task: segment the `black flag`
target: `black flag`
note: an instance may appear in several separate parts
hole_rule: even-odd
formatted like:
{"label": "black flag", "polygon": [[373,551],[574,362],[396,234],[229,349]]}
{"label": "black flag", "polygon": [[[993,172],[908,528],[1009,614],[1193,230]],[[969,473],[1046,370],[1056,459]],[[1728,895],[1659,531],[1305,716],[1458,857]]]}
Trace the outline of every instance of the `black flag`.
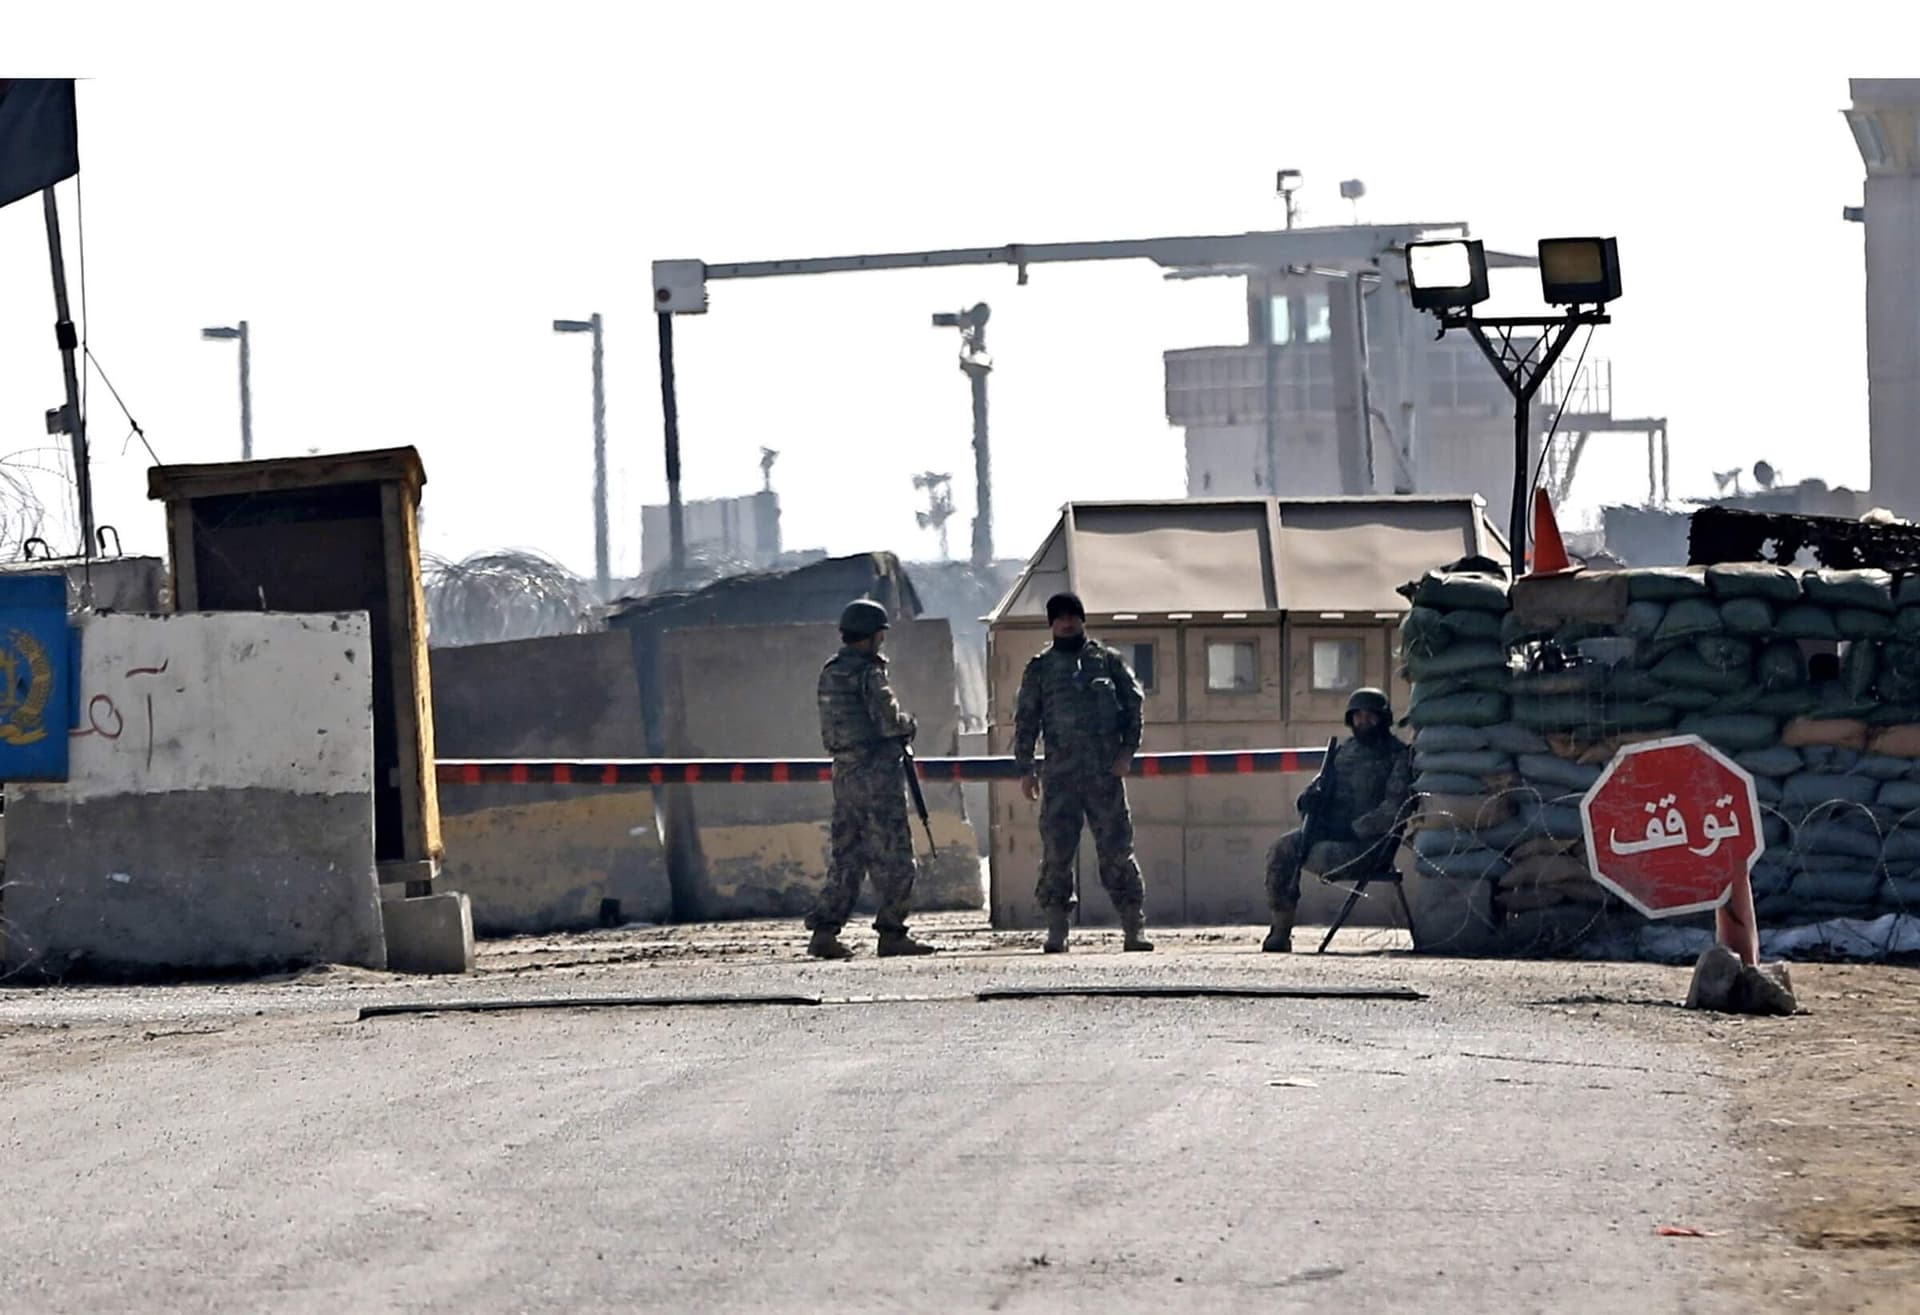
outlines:
{"label": "black flag", "polygon": [[0,208],[26,198],[79,172],[74,79],[0,79]]}

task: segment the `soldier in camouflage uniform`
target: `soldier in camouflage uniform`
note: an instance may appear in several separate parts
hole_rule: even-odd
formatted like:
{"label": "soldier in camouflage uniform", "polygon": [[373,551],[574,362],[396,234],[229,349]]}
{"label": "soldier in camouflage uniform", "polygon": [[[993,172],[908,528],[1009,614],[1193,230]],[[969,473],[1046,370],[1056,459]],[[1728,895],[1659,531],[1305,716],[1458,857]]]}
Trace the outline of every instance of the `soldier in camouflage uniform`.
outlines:
{"label": "soldier in camouflage uniform", "polygon": [[1289,953],[1303,866],[1324,876],[1362,859],[1399,822],[1412,794],[1411,748],[1391,733],[1392,710],[1387,696],[1378,689],[1360,689],[1350,697],[1345,720],[1353,736],[1336,750],[1333,791],[1324,790],[1322,780],[1317,778],[1297,800],[1302,813],[1314,816],[1323,828],[1310,853],[1301,856],[1302,829],[1282,835],[1268,855],[1266,885],[1273,923],[1261,947],[1266,952]]}
{"label": "soldier in camouflage uniform", "polygon": [[886,660],[878,653],[889,619],[882,605],[862,598],[846,606],[840,621],[843,648],[823,667],[818,684],[818,703],[824,747],[833,755],[831,853],[826,885],[804,924],[812,932],[807,953],[823,959],[845,959],[854,952],[837,938],[856,901],[863,876],[871,874],[879,906],[875,923],[880,957],[931,954],[935,948],[910,938],[905,921],[915,876],[915,862],[907,810],[903,750],[917,732],[916,720],[902,710],[888,682]]}
{"label": "soldier in camouflage uniform", "polygon": [[[1048,916],[1047,953],[1065,952],[1074,897],[1073,864],[1084,820],[1092,831],[1098,856],[1100,879],[1122,920],[1127,951],[1152,951],[1143,933],[1143,881],[1133,850],[1133,828],[1123,779],[1141,742],[1143,697],[1137,678],[1117,652],[1084,635],[1085,608],[1073,593],[1061,593],[1048,600],[1047,612],[1054,643],[1027,664],[1018,695],[1014,752],[1027,799],[1043,799],[1040,822],[1043,857],[1035,899]],[[1036,742],[1045,736],[1044,783],[1035,770]]]}

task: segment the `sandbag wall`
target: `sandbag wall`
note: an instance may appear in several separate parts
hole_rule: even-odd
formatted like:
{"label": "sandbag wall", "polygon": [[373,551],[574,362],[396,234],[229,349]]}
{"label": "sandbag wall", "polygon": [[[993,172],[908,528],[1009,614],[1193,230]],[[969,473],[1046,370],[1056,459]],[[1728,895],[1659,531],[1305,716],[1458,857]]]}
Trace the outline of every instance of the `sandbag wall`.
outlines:
{"label": "sandbag wall", "polygon": [[1920,903],[1920,575],[1896,580],[1881,571],[1798,571],[1762,564],[1577,573],[1523,580],[1510,589],[1503,576],[1462,571],[1432,573],[1403,590],[1414,604],[1402,626],[1401,658],[1410,681],[1419,810],[1410,836],[1420,873],[1438,881],[1491,884],[1494,923],[1545,910],[1598,925],[1639,920],[1591,879],[1577,804],[1620,746],[1676,734],[1696,734],[1740,762],[1755,778],[1769,847],[1753,874],[1758,914],[1768,927],[1907,910]]}

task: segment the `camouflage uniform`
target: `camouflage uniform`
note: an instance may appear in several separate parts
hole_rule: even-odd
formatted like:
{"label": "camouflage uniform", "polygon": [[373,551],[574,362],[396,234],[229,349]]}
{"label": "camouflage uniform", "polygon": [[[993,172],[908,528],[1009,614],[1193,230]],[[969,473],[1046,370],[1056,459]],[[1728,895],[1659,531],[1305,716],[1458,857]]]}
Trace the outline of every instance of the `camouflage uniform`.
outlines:
{"label": "camouflage uniform", "polygon": [[[1412,794],[1411,749],[1389,732],[1370,738],[1352,737],[1337,748],[1334,792],[1327,798],[1318,779],[1299,798],[1302,813],[1318,808],[1329,808],[1326,834],[1331,837],[1315,845],[1303,866],[1323,875],[1337,875],[1339,869],[1358,860],[1395,825]],[[1282,836],[1269,851],[1266,880],[1269,905],[1276,912],[1290,909],[1298,902],[1300,870],[1295,861],[1303,831],[1295,830]]]}
{"label": "camouflage uniform", "polygon": [[864,875],[871,875],[879,907],[874,927],[884,935],[903,934],[915,876],[915,864],[906,800],[902,741],[910,741],[918,731],[916,721],[902,710],[888,681],[885,658],[844,646],[823,668],[817,688],[824,747],[833,755],[831,853],[826,885],[804,924],[811,930],[837,935],[852,911]]}
{"label": "camouflage uniform", "polygon": [[1022,776],[1033,774],[1037,741],[1044,735],[1043,791],[1040,822],[1043,856],[1035,900],[1043,910],[1074,908],[1073,868],[1083,820],[1092,831],[1098,857],[1100,880],[1118,911],[1140,910],[1144,895],[1142,876],[1133,851],[1133,827],[1123,780],[1111,774],[1119,756],[1138,752],[1142,732],[1142,691],[1134,674],[1118,653],[1088,637],[1078,652],[1052,645],[1027,663],[1017,700],[1014,754]]}

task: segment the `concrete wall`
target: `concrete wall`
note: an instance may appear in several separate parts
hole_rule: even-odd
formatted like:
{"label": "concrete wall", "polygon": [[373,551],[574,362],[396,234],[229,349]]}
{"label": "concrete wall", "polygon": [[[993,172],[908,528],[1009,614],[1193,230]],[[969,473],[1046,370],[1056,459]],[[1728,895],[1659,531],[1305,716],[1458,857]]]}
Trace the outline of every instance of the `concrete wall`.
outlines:
{"label": "concrete wall", "polygon": [[[452,785],[440,789],[445,887],[469,894],[476,931],[486,935],[548,932],[622,920],[664,921],[673,910],[652,790],[644,787]],[[632,646],[626,635],[603,632],[431,650],[434,721],[439,752],[444,758],[573,759],[645,757],[647,740]]]}
{"label": "concrete wall", "polygon": [[67,577],[70,610],[87,609],[100,612],[160,613],[171,609],[166,563],[159,557],[124,557],[94,559],[90,564],[77,558],[0,564],[0,572],[37,573],[51,569],[62,571]]}
{"label": "concrete wall", "polygon": [[365,615],[227,614],[81,617],[80,726],[73,732],[70,781],[61,785],[7,786],[7,885],[0,897],[5,968],[114,975],[331,962],[386,966],[374,862],[370,629]]}
{"label": "concrete wall", "polygon": [[[668,694],[667,753],[677,757],[821,757],[816,691],[819,669],[840,645],[833,624],[718,627],[672,631],[663,637],[663,675]],[[824,879],[831,806],[830,786],[789,784],[677,787],[669,790],[668,826],[687,901],[682,917],[798,916],[806,911]],[[950,627],[944,620],[896,622],[886,642],[893,684],[903,704],[920,722],[916,751],[928,756],[954,753],[958,743]],[[917,909],[982,907],[977,835],[966,820],[959,786],[927,784],[924,788],[941,856],[927,861],[924,835],[915,820],[916,849],[923,857],[914,902]]]}

